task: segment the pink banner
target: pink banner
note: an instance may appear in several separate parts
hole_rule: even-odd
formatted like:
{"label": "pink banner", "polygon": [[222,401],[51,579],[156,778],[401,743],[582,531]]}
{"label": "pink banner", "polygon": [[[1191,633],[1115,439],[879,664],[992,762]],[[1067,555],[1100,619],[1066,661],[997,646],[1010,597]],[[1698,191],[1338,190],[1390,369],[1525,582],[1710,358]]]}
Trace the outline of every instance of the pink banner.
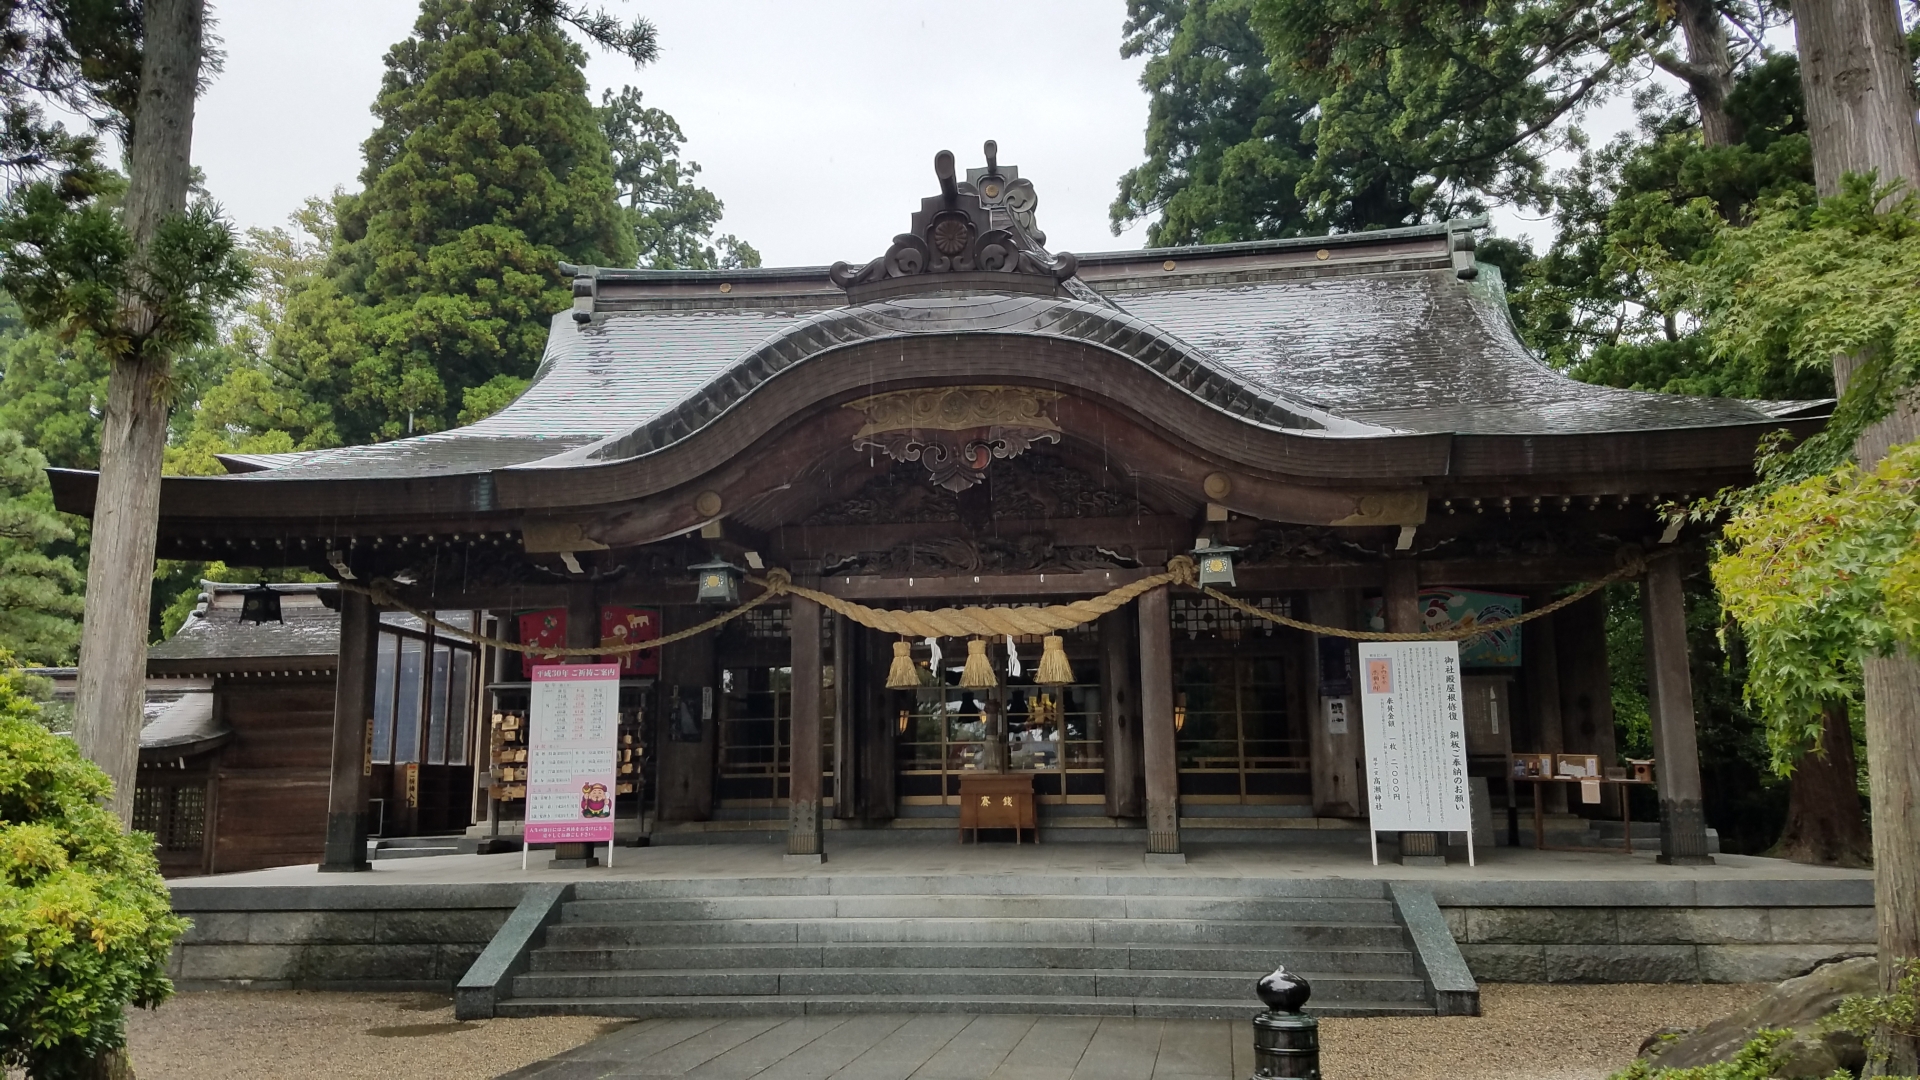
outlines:
{"label": "pink banner", "polygon": [[616,790],[619,675],[619,664],[540,664],[533,668],[528,740],[526,842],[531,843],[611,842],[614,834],[614,794]]}

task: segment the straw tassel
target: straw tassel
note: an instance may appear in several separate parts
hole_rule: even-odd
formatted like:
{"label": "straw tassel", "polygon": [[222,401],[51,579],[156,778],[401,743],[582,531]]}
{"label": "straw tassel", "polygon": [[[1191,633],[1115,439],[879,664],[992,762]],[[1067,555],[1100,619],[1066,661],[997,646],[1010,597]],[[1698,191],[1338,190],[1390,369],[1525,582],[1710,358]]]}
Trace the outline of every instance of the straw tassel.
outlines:
{"label": "straw tassel", "polygon": [[901,640],[893,643],[893,657],[886,683],[887,689],[913,689],[919,687],[920,683],[919,675],[911,656],[911,641]]}
{"label": "straw tassel", "polygon": [[1071,685],[1074,681],[1074,676],[1063,647],[1063,638],[1058,635],[1048,635],[1044,637],[1043,650],[1035,681],[1042,685]]}
{"label": "straw tassel", "polygon": [[967,642],[968,656],[959,683],[961,688],[976,689],[992,688],[997,685],[986,651],[987,641],[974,637]]}

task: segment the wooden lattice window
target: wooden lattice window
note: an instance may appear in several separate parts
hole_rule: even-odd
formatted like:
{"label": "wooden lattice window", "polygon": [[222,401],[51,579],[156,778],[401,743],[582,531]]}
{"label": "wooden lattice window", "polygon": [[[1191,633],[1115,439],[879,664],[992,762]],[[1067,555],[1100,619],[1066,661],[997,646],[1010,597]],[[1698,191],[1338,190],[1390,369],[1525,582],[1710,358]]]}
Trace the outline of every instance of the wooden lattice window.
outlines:
{"label": "wooden lattice window", "polygon": [[202,848],[205,836],[206,790],[204,784],[169,785],[145,784],[136,788],[133,821],[133,829],[153,834],[158,849],[178,852],[197,851]]}

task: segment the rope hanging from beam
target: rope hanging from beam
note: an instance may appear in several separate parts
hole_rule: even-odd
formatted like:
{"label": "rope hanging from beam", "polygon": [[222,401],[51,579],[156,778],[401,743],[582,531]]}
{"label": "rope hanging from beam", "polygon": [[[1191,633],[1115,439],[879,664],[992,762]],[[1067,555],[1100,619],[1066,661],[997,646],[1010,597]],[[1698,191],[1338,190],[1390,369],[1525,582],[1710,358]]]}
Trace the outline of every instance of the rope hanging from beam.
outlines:
{"label": "rope hanging from beam", "polygon": [[803,597],[871,629],[908,638],[1045,635],[1080,626],[1122,607],[1152,589],[1176,584],[1192,587],[1240,612],[1291,628],[1325,636],[1360,641],[1458,641],[1515,627],[1575,604],[1610,584],[1643,574],[1648,560],[1636,558],[1607,575],[1532,612],[1475,626],[1414,632],[1384,632],[1333,627],[1295,619],[1256,606],[1209,586],[1198,586],[1194,560],[1182,554],[1170,560],[1167,569],[1089,599],[1041,607],[946,608],[930,611],[877,609],[793,583],[787,571],[773,568],[765,577],[748,579],[764,591],[740,606],[689,628],[643,642],[573,647],[537,646],[495,638],[444,621],[393,596],[390,582],[380,578],[367,586],[341,581],[340,589],[369,596],[377,605],[404,611],[442,632],[482,646],[547,657],[597,657],[625,655],[677,643],[718,628],[756,608],[782,596]]}

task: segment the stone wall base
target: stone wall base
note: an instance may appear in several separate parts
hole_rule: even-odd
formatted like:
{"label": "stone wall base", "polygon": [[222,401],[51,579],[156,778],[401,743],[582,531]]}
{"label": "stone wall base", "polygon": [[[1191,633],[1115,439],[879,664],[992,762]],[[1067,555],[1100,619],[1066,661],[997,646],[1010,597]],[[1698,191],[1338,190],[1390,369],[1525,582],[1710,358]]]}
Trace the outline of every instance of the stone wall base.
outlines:
{"label": "stone wall base", "polygon": [[1644,982],[1715,983],[1776,982],[1801,975],[1827,960],[1875,953],[1875,914],[1871,907],[1449,907],[1442,910],[1474,977],[1483,982]]}

